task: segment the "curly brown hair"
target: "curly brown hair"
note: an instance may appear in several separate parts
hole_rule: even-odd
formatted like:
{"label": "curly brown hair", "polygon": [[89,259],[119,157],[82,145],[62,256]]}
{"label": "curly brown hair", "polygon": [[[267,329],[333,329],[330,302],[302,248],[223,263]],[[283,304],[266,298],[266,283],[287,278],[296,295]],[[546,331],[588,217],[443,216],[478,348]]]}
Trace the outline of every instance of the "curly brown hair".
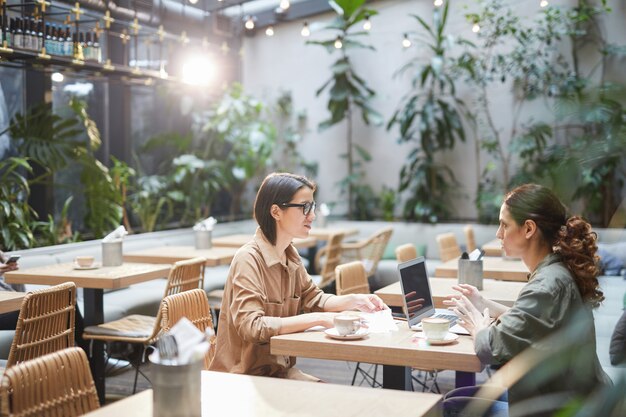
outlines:
{"label": "curly brown hair", "polygon": [[551,190],[543,186],[535,184],[525,184],[516,188],[507,194],[504,201],[516,223],[521,226],[527,220],[534,220],[544,240],[552,247],[554,252],[560,255],[564,263],[572,274],[582,297],[584,301],[590,303],[595,309],[604,299],[603,293],[599,287],[598,276],[600,272],[598,264],[600,258],[596,255],[597,249],[597,234],[593,232],[590,224],[578,216],[568,217],[566,208]]}

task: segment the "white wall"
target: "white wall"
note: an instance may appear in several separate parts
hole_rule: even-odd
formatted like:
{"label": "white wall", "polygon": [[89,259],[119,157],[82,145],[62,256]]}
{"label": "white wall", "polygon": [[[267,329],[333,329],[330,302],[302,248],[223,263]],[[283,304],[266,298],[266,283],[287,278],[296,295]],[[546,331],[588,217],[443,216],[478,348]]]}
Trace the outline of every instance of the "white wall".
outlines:
{"label": "white wall", "polygon": [[[317,180],[320,187],[316,199],[320,202],[342,201],[336,182],[347,174],[346,162],[338,156],[346,151],[346,126],[344,122],[318,134],[317,125],[328,117],[326,93],[317,98],[314,93],[330,76],[329,66],[338,58],[337,54],[329,54],[321,46],[305,45],[306,39],[300,35],[302,20],[275,26],[275,35],[267,38],[261,30],[253,37],[244,38],[243,67],[243,83],[247,92],[273,101],[281,90],[291,90],[296,110],[304,109],[307,113],[309,130],[300,150],[305,157],[317,161],[320,169]],[[409,86],[410,74],[394,78],[394,73],[413,56],[429,54],[414,47],[404,50],[401,45],[403,33],[419,31],[418,24],[409,14],[416,14],[432,22],[432,1],[389,0],[372,3],[368,6],[377,9],[380,14],[371,18],[373,28],[367,41],[376,48],[376,52],[365,50],[350,54],[356,70],[378,94],[373,104],[387,122]],[[388,132],[384,127],[369,127],[361,123],[360,114],[355,119],[354,141],[371,151],[374,160],[369,164],[368,181],[378,192],[384,184],[397,189],[400,170],[411,147],[397,144],[397,129]],[[473,137],[467,143],[459,144],[454,151],[440,157],[453,168],[465,194],[455,200],[455,217],[469,219],[477,216],[473,202],[477,183],[477,171]],[[505,138],[509,136],[513,104],[510,83],[494,85],[491,106],[495,110],[496,122]],[[473,35],[464,16],[467,10],[464,6],[475,6],[472,2],[455,1],[451,4],[447,33],[472,39]],[[613,12],[608,19],[608,37],[616,42],[626,39],[626,28],[623,24],[626,14],[624,2],[617,0],[609,0]],[[335,14],[329,13],[308,19],[313,31],[310,39],[327,39],[330,32],[315,31],[315,26],[330,20]],[[521,11],[531,17],[539,12],[538,1],[514,1]],[[545,112],[541,102],[533,108],[525,109],[524,113],[540,119]],[[468,101],[472,95],[460,86],[459,94]],[[481,169],[489,157],[483,153],[481,157]],[[619,73],[610,76],[624,78],[625,72],[623,67]],[[563,0],[554,3],[569,3]],[[472,109],[476,105],[468,102]]]}

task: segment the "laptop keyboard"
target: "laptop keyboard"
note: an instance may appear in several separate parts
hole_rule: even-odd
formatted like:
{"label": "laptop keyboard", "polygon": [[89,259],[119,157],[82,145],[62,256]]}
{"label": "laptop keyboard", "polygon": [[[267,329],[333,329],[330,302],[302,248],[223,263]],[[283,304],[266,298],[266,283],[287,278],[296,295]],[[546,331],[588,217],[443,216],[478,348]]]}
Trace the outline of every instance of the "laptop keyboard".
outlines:
{"label": "laptop keyboard", "polygon": [[456,323],[458,319],[458,316],[455,315],[438,313],[431,317],[440,318],[442,318],[450,320],[450,327],[454,326]]}

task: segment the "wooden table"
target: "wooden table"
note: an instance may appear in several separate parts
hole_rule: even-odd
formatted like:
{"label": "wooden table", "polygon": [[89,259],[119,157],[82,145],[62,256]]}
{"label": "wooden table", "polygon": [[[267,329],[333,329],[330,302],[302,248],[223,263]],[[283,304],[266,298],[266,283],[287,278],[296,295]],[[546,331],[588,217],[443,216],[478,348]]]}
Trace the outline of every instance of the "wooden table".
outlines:
{"label": "wooden table", "polygon": [[[162,264],[134,263],[125,263],[121,266],[109,267],[101,267],[94,269],[74,269],[74,263],[65,263],[18,270],[5,273],[5,282],[10,283],[48,285],[56,285],[66,282],[74,282],[76,286],[83,288],[84,308],[83,314],[85,326],[96,325],[104,322],[103,299],[103,289],[110,289],[123,288],[135,284],[159,278],[167,277],[171,266]],[[99,341],[94,341],[90,359],[91,370],[101,403],[104,403],[105,387],[105,360],[103,343]]]}
{"label": "wooden table", "polygon": [[[224,247],[239,248],[253,239],[253,235],[247,234],[237,234],[225,236],[212,238],[213,247]],[[300,249],[304,249],[308,248],[315,247],[317,243],[317,238],[310,236],[303,239],[295,238],[292,243],[296,248]]]}
{"label": "wooden table", "polygon": [[[508,306],[512,306],[519,294],[525,283],[513,281],[501,281],[490,279],[484,279],[481,294],[486,298]],[[434,303],[436,308],[448,308],[443,303],[445,296],[457,293],[451,287],[457,284],[457,280],[452,280],[448,278],[429,278]],[[380,289],[375,292],[389,307],[403,307],[403,302],[400,282],[396,282]]]}
{"label": "wooden table", "polygon": [[[488,278],[511,281],[518,281],[527,282],[529,271],[525,264],[521,260],[517,259],[510,260],[499,257],[483,257],[483,277]],[[445,278],[458,278],[458,257],[443,263],[436,267],[435,272],[435,276]]]}
{"label": "wooden table", "polygon": [[0,291],[0,314],[2,314],[18,310],[20,310],[23,298],[25,297],[26,293],[24,292]]}
{"label": "wooden table", "polygon": [[[386,390],[373,391],[368,388],[288,380],[284,379],[202,371],[202,416],[227,416],[250,417],[254,416],[347,417],[378,417],[388,415],[415,416],[440,416],[439,406],[442,396],[437,394],[405,392]],[[122,416],[153,417],[153,390],[147,390],[119,401],[85,415],[87,417],[118,417]]]}
{"label": "wooden table", "polygon": [[411,375],[412,366],[431,369],[447,369],[456,371],[456,386],[475,385],[475,373],[482,370],[481,362],[475,353],[472,339],[468,336],[459,336],[458,340],[449,345],[439,346],[429,346],[412,337],[417,333],[408,328],[407,323],[398,323],[398,330],[386,333],[373,333],[363,339],[350,341],[336,340],[327,337],[323,331],[312,331],[282,335],[272,337],[270,341],[270,350],[273,355],[295,356],[322,359],[383,364],[383,388],[412,390]]}
{"label": "wooden table", "polygon": [[206,258],[205,265],[210,267],[230,264],[238,248],[230,247],[214,247],[210,249],[197,249],[193,246],[161,246],[123,254],[124,262],[140,262],[151,263],[172,264],[179,261],[191,259],[197,257],[202,257]]}
{"label": "wooden table", "polygon": [[492,257],[502,256],[503,252],[502,247],[501,240],[496,238],[482,245],[481,249],[485,252],[485,256]]}
{"label": "wooden table", "polygon": [[331,226],[329,227],[313,227],[310,231],[308,236],[313,237],[319,240],[327,241],[332,234],[340,233],[344,233],[344,238],[350,236],[357,235],[360,231],[356,228],[336,228]]}

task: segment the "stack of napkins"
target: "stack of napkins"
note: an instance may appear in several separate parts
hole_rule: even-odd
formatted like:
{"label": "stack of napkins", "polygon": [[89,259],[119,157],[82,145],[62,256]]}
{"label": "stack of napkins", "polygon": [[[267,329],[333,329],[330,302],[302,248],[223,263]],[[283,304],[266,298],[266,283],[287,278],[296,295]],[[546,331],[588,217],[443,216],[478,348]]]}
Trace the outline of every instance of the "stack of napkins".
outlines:
{"label": "stack of napkins", "polygon": [[358,314],[367,324],[368,329],[370,333],[384,333],[397,330],[397,326],[393,319],[391,309],[386,309],[377,312],[371,313],[366,313],[362,312]]}
{"label": "stack of napkins", "polygon": [[127,235],[128,233],[123,225],[121,225],[116,229],[103,238],[102,241],[103,243],[121,241],[123,237]]}
{"label": "stack of napkins", "polygon": [[210,217],[199,222],[194,225],[193,230],[196,231],[212,231],[214,226],[217,222],[217,220],[211,216],[212,217]]}

